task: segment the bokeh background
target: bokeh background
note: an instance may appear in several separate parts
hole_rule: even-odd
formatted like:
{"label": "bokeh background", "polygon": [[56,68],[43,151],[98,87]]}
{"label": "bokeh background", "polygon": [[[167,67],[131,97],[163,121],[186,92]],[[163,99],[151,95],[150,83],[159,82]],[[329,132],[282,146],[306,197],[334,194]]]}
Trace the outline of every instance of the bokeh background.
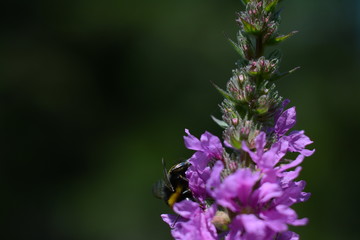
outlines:
{"label": "bokeh background", "polygon": [[[153,1],[141,0],[128,1],[120,0],[3,0],[0,7],[0,134],[2,141],[0,154],[1,226],[0,239],[35,239],[104,240],[171,239],[168,226],[162,222],[159,214],[170,211],[165,204],[151,195],[152,184],[162,177],[161,157],[170,165],[190,157],[192,153],[184,148],[183,142],[184,128],[189,128],[197,137],[206,130],[221,136],[221,130],[210,120],[210,115],[221,116],[217,105],[223,100],[211,85],[210,80],[223,87],[231,75],[237,55],[228,43],[225,36],[234,38],[236,34],[235,12],[241,9],[240,0],[157,0]],[[358,239],[359,192],[359,164],[360,80],[360,0],[288,0],[283,3],[281,32],[299,30],[299,34],[281,45],[284,56],[281,67],[284,71],[299,65],[303,68],[297,73],[278,82],[281,95],[292,100],[291,105],[297,106],[298,118],[297,129],[304,129],[315,142],[316,154],[306,160],[301,177],[308,182],[307,190],[313,193],[311,200],[297,207],[300,217],[310,217],[310,225],[294,229],[305,239]]]}

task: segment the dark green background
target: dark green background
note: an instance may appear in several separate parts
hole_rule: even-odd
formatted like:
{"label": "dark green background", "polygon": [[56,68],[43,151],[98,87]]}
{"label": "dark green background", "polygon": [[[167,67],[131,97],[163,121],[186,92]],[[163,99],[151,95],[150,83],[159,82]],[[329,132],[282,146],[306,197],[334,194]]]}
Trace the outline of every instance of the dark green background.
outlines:
{"label": "dark green background", "polygon": [[[71,240],[170,239],[169,229],[159,215],[170,210],[150,193],[152,184],[162,177],[161,157],[165,158],[169,165],[189,157],[192,153],[183,146],[184,128],[189,128],[197,137],[206,130],[218,135],[222,132],[210,119],[210,114],[220,116],[218,105],[222,99],[211,85],[211,80],[224,88],[238,55],[227,43],[226,36],[234,37],[236,33],[235,12],[241,9],[240,0],[133,0],[95,0],[31,1],[9,0],[0,3],[0,135],[3,140],[0,149],[1,224],[4,229],[0,233],[0,239],[67,239]],[[282,33],[298,29],[300,33],[280,46],[284,54],[281,67],[284,71],[297,66],[303,67],[297,73],[277,83],[281,95],[292,100],[291,105],[297,106],[298,120],[297,129],[304,129],[314,142],[316,153],[305,161],[301,178],[308,182],[307,190],[313,193],[311,200],[296,207],[300,216],[311,218],[308,226],[295,228],[303,239],[319,240],[358,239],[359,189],[359,161],[360,29],[360,4],[355,0],[288,0],[283,3]]]}

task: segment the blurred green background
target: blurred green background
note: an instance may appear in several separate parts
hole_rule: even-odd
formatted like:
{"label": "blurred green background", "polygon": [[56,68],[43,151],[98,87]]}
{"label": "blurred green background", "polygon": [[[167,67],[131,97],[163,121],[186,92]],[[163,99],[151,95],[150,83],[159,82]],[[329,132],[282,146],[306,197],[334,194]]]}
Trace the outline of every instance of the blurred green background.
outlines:
{"label": "blurred green background", "polygon": [[[0,168],[2,239],[67,239],[71,240],[170,239],[170,231],[159,215],[170,210],[150,193],[152,184],[162,177],[161,157],[171,165],[192,155],[183,145],[184,128],[189,128],[196,137],[206,130],[221,136],[221,131],[210,119],[210,115],[220,116],[218,105],[222,99],[211,85],[211,80],[224,88],[238,56],[228,43],[225,36],[234,38],[238,29],[235,20],[235,12],[241,9],[240,0],[157,0],[153,1],[139,0],[64,0],[60,1],[40,0],[2,0],[0,6],[0,134],[2,138]],[[292,100],[291,105],[297,106],[298,118],[297,129],[304,129],[314,142],[317,153],[305,161],[301,178],[308,182],[307,190],[313,193],[312,199],[296,208],[301,217],[310,217],[309,226],[294,228],[305,239],[358,239],[359,189],[359,132],[360,112],[359,108],[360,84],[359,78],[360,58],[360,2],[355,0],[288,0],[283,3],[281,33],[299,29],[300,33],[280,46],[284,56],[281,67],[284,71],[296,66],[303,67],[297,73],[277,83],[281,95]]]}

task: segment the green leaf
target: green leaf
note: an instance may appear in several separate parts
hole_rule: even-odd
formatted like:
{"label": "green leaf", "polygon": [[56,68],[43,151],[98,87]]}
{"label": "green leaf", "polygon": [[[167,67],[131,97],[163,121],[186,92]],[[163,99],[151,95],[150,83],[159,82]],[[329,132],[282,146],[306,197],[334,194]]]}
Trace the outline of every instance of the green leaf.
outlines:
{"label": "green leaf", "polygon": [[222,89],[216,85],[217,84],[212,83],[213,85],[218,91],[221,95],[224,95],[222,96],[230,101],[235,102],[236,102],[236,98],[235,100],[234,97],[230,94]]}
{"label": "green leaf", "polygon": [[260,33],[260,30],[255,26],[247,21],[241,17],[240,18],[242,25],[243,23],[244,31],[247,33],[256,35]]}
{"label": "green leaf", "polygon": [[229,127],[229,125],[225,122],[216,118],[213,116],[211,116],[211,117],[215,123],[219,125],[221,127],[225,129]]}
{"label": "green leaf", "polygon": [[298,32],[299,31],[294,31],[286,35],[281,35],[273,38],[268,41],[268,44],[277,44],[282,42],[289,38]]}
{"label": "green leaf", "polygon": [[272,14],[271,20],[278,24],[280,24],[281,16],[282,9],[278,10]]}
{"label": "green leaf", "polygon": [[268,107],[266,106],[262,106],[264,107],[260,107],[256,109],[257,114],[262,115],[268,112]]}
{"label": "green leaf", "polygon": [[287,39],[297,33],[299,31],[294,31],[286,35],[282,35],[275,38],[276,43],[277,42],[281,42]]}
{"label": "green leaf", "polygon": [[234,136],[230,136],[230,143],[233,147],[237,149],[241,149],[241,145],[242,147],[240,140],[237,140]]}
{"label": "green leaf", "polygon": [[269,55],[268,59],[279,59],[279,62],[282,58],[282,54],[280,50],[276,49],[272,51]]}
{"label": "green leaf", "polygon": [[243,59],[245,59],[245,55],[243,51],[240,46],[233,41],[234,40],[229,39],[228,40],[233,47],[239,54]]}
{"label": "green leaf", "polygon": [[296,67],[293,69],[286,72],[282,73],[275,74],[273,78],[271,79],[272,81],[280,79],[285,77],[291,74],[297,70],[301,68],[299,67],[300,66]]}
{"label": "green leaf", "polygon": [[274,0],[272,1],[265,7],[265,11],[269,12],[273,11],[278,3],[278,0]]}

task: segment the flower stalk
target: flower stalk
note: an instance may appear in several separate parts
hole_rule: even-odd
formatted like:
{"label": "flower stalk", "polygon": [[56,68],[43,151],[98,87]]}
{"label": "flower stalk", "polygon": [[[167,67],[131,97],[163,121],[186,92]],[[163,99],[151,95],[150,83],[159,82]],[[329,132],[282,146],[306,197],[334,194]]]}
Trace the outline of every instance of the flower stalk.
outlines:
{"label": "flower stalk", "polygon": [[[313,142],[301,131],[288,132],[296,123],[296,107],[286,108],[290,100],[283,100],[276,89],[275,84],[277,80],[294,72],[297,68],[284,73],[279,71],[279,59],[277,50],[267,54],[266,47],[276,45],[292,36],[295,32],[284,35],[278,33],[280,17],[277,7],[279,0],[242,0],[246,8],[238,14],[236,20],[240,27],[236,41],[228,40],[241,57],[224,90],[214,84],[215,88],[223,95],[224,99],[220,106],[222,120],[212,117],[220,127],[224,128],[222,140],[207,131],[198,139],[186,129],[185,146],[196,152],[181,167],[181,171],[173,167],[166,175],[168,185],[163,187],[168,193],[164,198],[173,198],[179,196],[172,209],[178,214],[162,214],[162,219],[172,227],[172,236],[179,240],[209,240],[214,239],[239,240],[292,240],[299,239],[299,235],[288,230],[289,225],[298,226],[307,224],[307,218],[299,219],[295,211],[291,208],[293,204],[306,201],[311,195],[303,191],[305,187],[305,181],[295,181],[301,170],[300,163],[314,152],[305,148]],[[287,152],[297,152],[296,159],[288,159]],[[181,189],[173,192],[168,189]],[[181,196],[186,194],[186,198]]]}

